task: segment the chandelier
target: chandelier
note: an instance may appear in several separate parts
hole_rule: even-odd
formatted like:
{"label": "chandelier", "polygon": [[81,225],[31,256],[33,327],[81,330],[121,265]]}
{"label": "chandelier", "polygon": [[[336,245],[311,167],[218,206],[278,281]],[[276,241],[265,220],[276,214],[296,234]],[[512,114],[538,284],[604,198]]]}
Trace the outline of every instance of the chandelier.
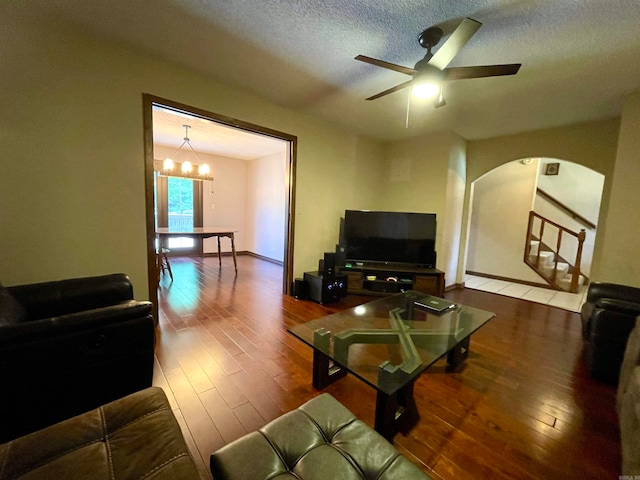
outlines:
{"label": "chandelier", "polygon": [[[202,162],[200,158],[192,146],[188,135],[188,131],[192,126],[184,124],[185,134],[183,142],[173,154],[162,162],[154,161],[154,168],[160,175],[187,178],[197,180],[205,180],[214,181],[208,164]],[[187,145],[198,163],[193,163],[187,160],[180,162],[172,160],[185,145]]]}

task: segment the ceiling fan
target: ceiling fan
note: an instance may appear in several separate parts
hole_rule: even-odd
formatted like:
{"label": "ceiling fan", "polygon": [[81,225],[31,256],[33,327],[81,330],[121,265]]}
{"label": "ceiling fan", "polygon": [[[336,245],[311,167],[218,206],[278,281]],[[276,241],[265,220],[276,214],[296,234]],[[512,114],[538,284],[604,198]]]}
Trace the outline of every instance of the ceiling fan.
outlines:
{"label": "ceiling fan", "polygon": [[365,56],[360,54],[354,59],[367,63],[402,73],[414,77],[410,80],[367,98],[366,100],[373,100],[410,86],[414,95],[424,97],[431,96],[437,99],[435,103],[436,108],[445,104],[442,92],[442,82],[456,80],[509,75],[515,75],[522,64],[512,64],[445,68],[453,59],[483,24],[470,18],[465,18],[442,45],[435,54],[431,54],[431,49],[438,44],[444,34],[443,30],[438,27],[431,27],[423,31],[418,38],[419,45],[428,50],[425,56],[415,64],[414,68],[410,68]]}

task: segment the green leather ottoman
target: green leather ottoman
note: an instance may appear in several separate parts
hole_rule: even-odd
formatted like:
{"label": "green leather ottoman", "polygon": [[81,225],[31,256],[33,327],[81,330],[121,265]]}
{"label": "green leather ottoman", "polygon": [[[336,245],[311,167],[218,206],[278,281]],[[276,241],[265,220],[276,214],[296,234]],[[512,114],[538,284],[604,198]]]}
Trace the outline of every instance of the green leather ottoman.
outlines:
{"label": "green leather ottoman", "polygon": [[342,480],[380,479],[416,480],[431,479],[428,475],[402,455],[383,437],[355,416],[331,395],[325,393],[314,398],[295,410],[279,417],[256,432],[251,433],[225,446],[211,455],[210,466],[214,480],[261,480],[265,479]]}

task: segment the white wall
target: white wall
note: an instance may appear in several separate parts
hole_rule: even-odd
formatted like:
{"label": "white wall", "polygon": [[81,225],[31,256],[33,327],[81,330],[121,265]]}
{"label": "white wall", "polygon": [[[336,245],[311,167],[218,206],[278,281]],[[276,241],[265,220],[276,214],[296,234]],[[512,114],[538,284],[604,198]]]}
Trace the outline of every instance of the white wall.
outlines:
{"label": "white wall", "polygon": [[[568,207],[593,223],[597,224],[599,216],[605,177],[601,174],[581,165],[563,160],[545,158],[540,160],[538,187]],[[590,276],[596,237],[598,230],[590,228],[577,221],[540,195],[536,195],[534,206],[535,211],[541,215],[577,233],[582,229],[586,230],[582,253],[581,270],[586,276]],[[573,264],[577,253],[577,243],[571,236],[563,235],[560,253],[563,258]],[[555,246],[558,234],[551,229],[546,229],[543,241],[548,245]],[[560,163],[558,175],[545,175],[544,170],[547,163]]]}
{"label": "white wall", "polygon": [[528,165],[516,160],[498,167],[474,182],[470,209],[471,219],[468,244],[466,270],[502,277],[542,283],[540,278],[524,263],[523,258],[529,216],[529,212],[533,206],[537,176],[537,160]]}
{"label": "white wall", "polygon": [[441,222],[443,233],[440,249],[440,253],[443,257],[440,267],[445,273],[445,281],[447,285],[463,282],[464,276],[459,275],[458,262],[462,241],[462,233],[464,202],[466,186],[466,141],[460,137],[454,137],[449,161],[444,217]]}
{"label": "white wall", "polygon": [[[538,178],[538,187],[575,211],[593,223],[597,224],[600,211],[601,201],[604,184],[604,175],[582,165],[560,159],[542,158],[540,164],[540,174]],[[558,175],[544,175],[544,168],[547,163],[560,163]]]}
{"label": "white wall", "polygon": [[[210,165],[214,178],[213,182],[205,181],[203,187],[203,227],[220,227],[238,230],[235,236],[236,251],[242,251],[247,250],[247,240],[248,236],[246,220],[247,198],[246,186],[248,171],[247,162],[237,159],[214,155],[200,154],[203,160]],[[217,238],[204,239],[203,246],[204,253],[217,253]],[[230,239],[221,238],[221,252],[231,252]]]}
{"label": "white wall", "polygon": [[247,227],[247,250],[267,258],[279,261],[284,261],[285,228],[286,224],[286,175],[288,158],[286,154],[277,153],[248,162],[247,187],[247,207],[245,223]]}

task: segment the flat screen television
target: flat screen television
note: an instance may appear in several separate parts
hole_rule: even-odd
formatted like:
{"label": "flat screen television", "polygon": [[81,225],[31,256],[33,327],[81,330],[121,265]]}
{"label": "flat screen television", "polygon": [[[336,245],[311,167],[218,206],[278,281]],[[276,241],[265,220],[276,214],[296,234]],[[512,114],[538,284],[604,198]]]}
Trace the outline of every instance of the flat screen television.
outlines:
{"label": "flat screen television", "polygon": [[346,246],[345,257],[347,262],[364,263],[387,263],[429,268],[435,268],[436,256],[435,248],[436,232],[436,214],[428,213],[394,212],[350,210],[345,210],[342,240]]}

